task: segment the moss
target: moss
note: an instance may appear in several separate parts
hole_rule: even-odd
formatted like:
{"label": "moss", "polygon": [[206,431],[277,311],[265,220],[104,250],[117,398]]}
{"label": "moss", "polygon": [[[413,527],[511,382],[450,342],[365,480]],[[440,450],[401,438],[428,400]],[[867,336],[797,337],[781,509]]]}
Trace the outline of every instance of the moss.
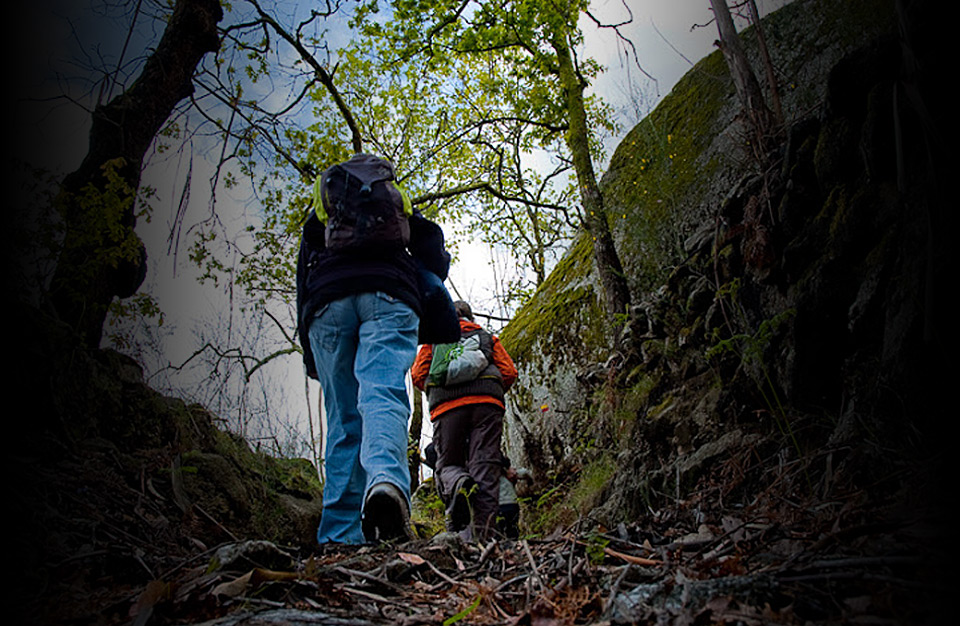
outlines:
{"label": "moss", "polygon": [[665,341],[661,339],[651,339],[644,341],[641,345],[641,350],[645,362],[652,363],[656,363],[660,358],[664,356],[666,349]]}
{"label": "moss", "polygon": [[[816,1],[816,10],[819,18],[816,22],[817,30],[813,37],[818,41],[835,41],[846,48],[859,45],[864,41],[864,32],[880,32],[894,28],[896,13],[893,0],[846,0],[842,2],[820,0]],[[798,19],[802,19],[802,14],[798,11],[799,7],[784,15],[787,17],[794,16]]]}
{"label": "moss", "polygon": [[322,487],[315,467],[309,460],[278,458],[251,449],[242,437],[210,427],[207,437],[210,445],[200,449],[184,450],[181,464],[182,478],[190,499],[232,531],[277,542],[309,545],[314,541],[315,531],[320,512]]}
{"label": "moss", "polygon": [[640,410],[647,403],[650,394],[657,384],[659,377],[645,371],[639,378],[624,394],[624,407],[628,410],[636,412]]}
{"label": "moss", "polygon": [[579,343],[595,346],[602,345],[604,317],[599,302],[592,286],[585,284],[592,267],[592,247],[587,237],[581,235],[551,274],[538,288],[529,301],[517,313],[500,335],[501,341],[514,360],[520,362],[537,360],[534,350],[535,343],[539,340],[548,340],[549,344],[538,347],[540,353],[560,354],[571,332]]}
{"label": "moss", "polygon": [[[613,332],[597,299],[590,242],[581,236],[501,335],[504,345],[540,386],[516,389],[512,407],[535,411],[534,398],[553,404],[551,394],[564,399],[563,410],[549,426],[529,436],[542,451],[541,458],[561,461],[563,478],[552,483],[529,516],[531,531],[545,532],[586,512],[618,468],[607,458],[592,459],[600,449],[611,455],[633,438],[620,436],[622,430],[667,434],[675,421],[688,418],[689,390],[672,394],[661,389],[659,376],[688,378],[691,373],[707,373],[707,364],[699,347],[714,330],[726,327],[711,293],[656,315],[656,339],[638,338],[643,365],[597,388],[595,364],[606,362]],[[619,145],[600,186],[634,301],[668,282],[674,267],[689,257],[682,244],[693,229],[711,223],[738,179],[751,173],[749,161],[738,152],[737,101],[723,55],[719,51],[704,58]],[[764,22],[782,87],[786,117],[806,116],[824,101],[827,69],[846,53],[889,24],[891,0],[851,0],[798,0]],[[835,188],[820,215],[810,221],[811,203],[791,218],[803,223],[803,238],[791,243],[789,258],[801,278],[828,245],[863,226],[860,204],[851,191]],[[839,125],[810,128],[802,146],[803,181],[817,192],[843,179],[856,156],[853,130]],[[738,245],[726,245],[713,256],[716,282],[727,284],[743,264]],[[570,380],[555,373],[584,365],[574,389],[558,389],[553,380]],[[711,390],[722,384],[726,363],[704,381]],[[749,28],[744,34],[750,55],[755,53],[755,36]],[[629,428],[643,414],[650,419]],[[815,290],[817,282],[800,286]],[[823,272],[824,262],[813,264]]]}
{"label": "moss", "polygon": [[705,183],[720,165],[720,159],[703,157],[718,129],[714,128],[721,109],[733,93],[723,56],[718,52],[705,58],[675,86],[655,110],[630,132],[614,154],[608,175],[604,180],[604,192],[616,229],[632,245],[623,251],[625,265],[631,268],[631,279],[633,290],[645,290],[666,278],[666,273],[677,257],[683,205],[697,205]]}
{"label": "moss", "polygon": [[557,528],[570,525],[578,519],[586,515],[599,504],[617,469],[616,460],[610,452],[604,452],[585,465],[571,480],[552,486],[533,502],[527,501],[523,502],[528,513],[523,517],[528,520],[527,529],[531,534],[538,535],[548,534]]}
{"label": "moss", "polygon": [[675,404],[675,399],[672,393],[667,393],[658,405],[650,408],[647,413],[648,418],[653,419],[658,419],[671,410]]}
{"label": "moss", "polygon": [[613,476],[616,469],[615,459],[608,453],[602,455],[584,467],[576,483],[571,490],[569,499],[570,505],[579,515],[585,515],[598,504],[603,493]]}
{"label": "moss", "polygon": [[266,465],[267,475],[271,477],[278,488],[288,493],[310,497],[322,491],[322,485],[317,471],[313,463],[306,459],[298,458],[291,459],[287,458],[261,457],[270,460]]}
{"label": "moss", "polygon": [[532,390],[521,384],[511,388],[509,396],[510,403],[516,410],[519,414],[527,414],[533,412],[536,408],[534,404],[534,398]]}
{"label": "moss", "polygon": [[633,425],[648,403],[650,394],[656,385],[658,377],[645,372],[635,371],[624,378],[633,381],[631,386],[624,388],[620,379],[609,381],[594,394],[595,400],[591,404],[592,410],[588,421],[577,429],[585,443],[576,451],[578,459],[589,459],[596,455],[597,449],[619,451],[630,445],[630,439],[625,435],[631,431]]}

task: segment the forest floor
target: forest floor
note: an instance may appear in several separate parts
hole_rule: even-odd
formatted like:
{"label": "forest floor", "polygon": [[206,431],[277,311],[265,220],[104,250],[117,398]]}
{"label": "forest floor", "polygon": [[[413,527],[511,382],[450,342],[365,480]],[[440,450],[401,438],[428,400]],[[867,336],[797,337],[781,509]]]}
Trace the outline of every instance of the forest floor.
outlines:
{"label": "forest floor", "polygon": [[110,455],[85,454],[57,467],[36,468],[38,483],[46,485],[45,502],[56,502],[61,512],[43,519],[61,521],[38,554],[48,563],[31,573],[30,555],[23,557],[22,624],[328,624],[351,625],[382,624],[526,624],[542,626],[581,624],[947,624],[949,563],[937,514],[916,505],[928,475],[902,476],[899,489],[881,502],[859,491],[828,499],[816,495],[785,497],[783,486],[805,482],[800,464],[763,469],[772,480],[746,507],[727,497],[738,478],[735,462],[700,484],[691,498],[649,513],[638,522],[607,528],[586,517],[547,536],[467,545],[450,533],[400,544],[344,548],[338,551],[302,550],[234,538],[212,547],[198,539],[198,527],[217,523],[201,510],[176,519],[156,488],[106,470]]}

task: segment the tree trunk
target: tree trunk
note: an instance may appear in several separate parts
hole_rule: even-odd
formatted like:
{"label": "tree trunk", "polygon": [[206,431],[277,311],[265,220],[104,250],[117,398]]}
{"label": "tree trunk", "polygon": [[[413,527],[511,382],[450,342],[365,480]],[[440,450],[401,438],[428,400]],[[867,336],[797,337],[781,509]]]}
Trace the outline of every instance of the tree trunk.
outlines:
{"label": "tree trunk", "polygon": [[142,73],[128,90],[94,111],[88,153],[79,168],[64,179],[59,200],[63,209],[66,233],[51,287],[51,298],[60,317],[79,332],[88,346],[98,347],[108,307],[114,297],[128,297],[136,292],[146,275],[146,249],[135,233],[135,196],[140,180],[143,157],[154,138],[177,104],[193,92],[192,76],[203,54],[219,48],[217,25],[223,14],[218,0],[178,0],[160,42],[145,64]]}
{"label": "tree trunk", "polygon": [[774,122],[779,124],[783,121],[782,114],[782,108],[776,76],[770,56],[755,0],[748,0],[747,4],[752,22],[756,31],[759,47],[770,92],[771,103],[773,108]]}
{"label": "tree trunk", "polygon": [[589,145],[590,139],[583,94],[585,86],[575,70],[571,49],[564,35],[557,34],[552,38],[551,43],[557,55],[561,85],[565,96],[569,125],[566,135],[566,142],[571,154],[578,181],[586,228],[593,241],[594,260],[601,284],[605,306],[610,317],[625,313],[630,301],[629,291],[621,263],[610,230],[604,203],[594,169]]}
{"label": "tree trunk", "polygon": [[753,128],[762,155],[768,133],[772,123],[772,114],[767,106],[758,82],[745,53],[725,0],[710,0],[717,24],[721,39],[719,44],[731,73],[734,84],[745,114]]}
{"label": "tree trunk", "polygon": [[412,495],[419,486],[420,456],[420,442],[422,431],[422,422],[423,418],[422,405],[422,394],[418,389],[414,388],[413,393],[413,409],[409,434],[410,434],[410,444],[412,448],[408,453],[408,463],[411,483],[410,486],[410,491]]}

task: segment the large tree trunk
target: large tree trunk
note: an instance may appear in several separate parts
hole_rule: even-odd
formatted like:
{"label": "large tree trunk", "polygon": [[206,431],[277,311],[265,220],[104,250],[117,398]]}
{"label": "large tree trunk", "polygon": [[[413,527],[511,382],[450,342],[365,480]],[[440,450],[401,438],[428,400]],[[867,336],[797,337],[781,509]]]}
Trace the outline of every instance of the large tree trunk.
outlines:
{"label": "large tree trunk", "polygon": [[576,72],[569,43],[562,34],[558,34],[550,41],[557,55],[560,79],[566,101],[569,126],[566,136],[566,142],[571,154],[578,181],[586,227],[593,240],[594,259],[603,292],[603,297],[607,313],[612,316],[625,313],[630,301],[630,294],[619,256],[616,250],[608,222],[606,210],[594,169],[589,147],[590,139],[584,102],[584,84]]}
{"label": "large tree trunk", "polygon": [[65,239],[51,287],[51,298],[60,317],[79,332],[88,346],[95,347],[99,344],[108,307],[114,297],[130,297],[139,287],[146,273],[146,254],[142,243],[133,231],[135,224],[135,196],[140,180],[143,157],[153,139],[178,103],[193,92],[192,76],[203,55],[219,48],[217,25],[223,14],[218,0],[178,0],[161,40],[136,81],[127,91],[94,111],[88,153],[79,168],[64,179],[60,200],[65,220]]}

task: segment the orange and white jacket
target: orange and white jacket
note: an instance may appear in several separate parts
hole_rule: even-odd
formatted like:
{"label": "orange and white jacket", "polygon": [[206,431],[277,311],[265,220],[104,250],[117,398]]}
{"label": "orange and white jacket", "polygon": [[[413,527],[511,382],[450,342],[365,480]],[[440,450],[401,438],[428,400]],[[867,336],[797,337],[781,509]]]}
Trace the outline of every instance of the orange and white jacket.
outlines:
{"label": "orange and white jacket", "polygon": [[[504,407],[503,393],[511,387],[517,378],[517,370],[511,358],[496,336],[492,336],[492,363],[499,375],[499,384],[503,389],[497,389],[495,393],[476,393],[478,387],[468,384],[462,385],[462,393],[455,388],[445,388],[442,401],[431,400],[430,405],[431,420],[435,420],[451,409],[471,404],[490,403]],[[412,368],[412,382],[418,389],[428,392],[428,399],[432,398],[427,387],[427,381],[433,354],[433,345],[424,345],[420,349]],[[483,329],[477,324],[465,319],[460,319],[461,333]]]}

